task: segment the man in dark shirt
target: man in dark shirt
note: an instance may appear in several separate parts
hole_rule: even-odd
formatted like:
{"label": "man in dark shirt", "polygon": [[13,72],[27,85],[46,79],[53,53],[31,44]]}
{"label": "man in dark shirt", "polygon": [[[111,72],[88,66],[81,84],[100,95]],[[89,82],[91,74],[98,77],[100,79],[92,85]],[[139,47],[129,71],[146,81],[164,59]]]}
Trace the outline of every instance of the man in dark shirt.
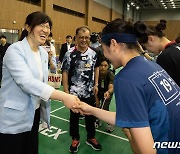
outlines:
{"label": "man in dark shirt", "polygon": [[7,43],[7,41],[6,36],[2,35],[0,37],[0,44],[1,42],[0,49],[0,84],[1,82],[2,76],[2,72],[3,58],[7,49],[11,44]]}
{"label": "man in dark shirt", "polygon": [[59,61],[62,62],[64,57],[64,56],[69,49],[74,46],[75,46],[72,42],[72,36],[71,35],[67,35],[66,38],[66,43],[62,44],[59,57]]}
{"label": "man in dark shirt", "polygon": [[0,44],[0,52],[1,58],[2,60],[4,56],[7,49],[11,44],[7,43],[7,41],[6,36],[2,35],[0,37],[1,46]]}

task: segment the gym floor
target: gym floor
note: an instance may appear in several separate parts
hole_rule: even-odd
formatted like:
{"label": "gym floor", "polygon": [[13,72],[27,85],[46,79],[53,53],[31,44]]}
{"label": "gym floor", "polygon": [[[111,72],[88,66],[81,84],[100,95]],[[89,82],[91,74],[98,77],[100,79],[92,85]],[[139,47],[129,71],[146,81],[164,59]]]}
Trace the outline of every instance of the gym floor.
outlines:
{"label": "gym floor", "polygon": [[[46,129],[42,129],[40,126],[39,133],[39,154],[66,154],[70,153],[69,151],[69,147],[71,143],[71,138],[69,135],[69,110],[61,103],[56,101],[52,101],[51,106],[51,125],[50,130]],[[129,142],[122,131],[121,132],[121,128],[115,127],[114,131],[112,133],[108,133],[105,131],[107,124],[104,122],[102,122],[102,126],[96,129],[96,136],[97,140],[101,143],[102,147],[102,151],[96,151],[94,150],[89,146],[85,143],[86,139],[86,132],[84,122],[85,124],[84,119],[79,121],[80,139],[80,144],[78,154],[93,154],[97,153],[102,154],[132,154],[131,148]],[[115,111],[115,103],[114,96],[113,98],[110,105],[110,109],[111,111]]]}

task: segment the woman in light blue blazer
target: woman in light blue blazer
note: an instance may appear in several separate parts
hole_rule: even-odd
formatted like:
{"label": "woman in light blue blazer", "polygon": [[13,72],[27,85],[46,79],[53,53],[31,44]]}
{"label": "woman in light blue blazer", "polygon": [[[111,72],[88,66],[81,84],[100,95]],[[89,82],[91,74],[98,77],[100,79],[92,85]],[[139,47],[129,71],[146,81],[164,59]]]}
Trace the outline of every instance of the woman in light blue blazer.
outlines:
{"label": "woman in light blue blazer", "polygon": [[48,54],[41,46],[46,40],[51,31],[52,23],[51,19],[44,13],[40,12],[33,12],[27,16],[25,24],[25,29],[23,32],[25,35],[24,39],[13,44],[9,47],[4,57],[3,66],[3,71],[2,86],[0,90],[0,154],[38,154],[38,133],[39,121],[45,122],[49,127],[50,113],[50,105],[49,98],[54,99],[62,101],[66,107],[78,112],[71,107],[79,101],[77,97],[60,91],[55,89],[47,84],[48,76]]}

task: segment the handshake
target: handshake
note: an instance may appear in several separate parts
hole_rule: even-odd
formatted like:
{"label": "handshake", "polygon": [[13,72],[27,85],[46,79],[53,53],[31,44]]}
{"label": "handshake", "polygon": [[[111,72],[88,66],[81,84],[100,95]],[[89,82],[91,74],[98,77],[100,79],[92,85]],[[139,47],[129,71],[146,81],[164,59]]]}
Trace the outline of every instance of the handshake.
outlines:
{"label": "handshake", "polygon": [[92,115],[92,110],[93,112],[94,107],[89,105],[84,102],[80,101],[80,99],[76,96],[69,94],[65,93],[64,99],[62,101],[66,107],[70,109],[75,113],[79,113],[83,115]]}
{"label": "handshake", "polygon": [[57,90],[55,90],[57,93],[56,97],[53,97],[54,99],[61,100],[67,108],[71,109],[74,113],[80,113],[82,115],[92,115],[106,122],[111,125],[115,125],[116,113],[116,112],[107,111],[102,109],[91,106],[84,102],[80,101],[80,99],[76,96],[70,94]]}

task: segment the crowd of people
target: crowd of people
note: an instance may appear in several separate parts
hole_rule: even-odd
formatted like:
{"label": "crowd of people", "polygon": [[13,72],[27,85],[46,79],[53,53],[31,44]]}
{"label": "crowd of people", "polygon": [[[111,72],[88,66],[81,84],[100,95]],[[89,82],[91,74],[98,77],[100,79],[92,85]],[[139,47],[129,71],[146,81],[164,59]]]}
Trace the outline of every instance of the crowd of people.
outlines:
{"label": "crowd of people", "polygon": [[[119,18],[112,21],[105,26],[101,33],[92,33],[89,27],[85,26],[77,27],[74,38],[70,35],[66,35],[66,42],[62,44],[58,59],[52,39],[52,22],[50,18],[47,14],[38,11],[28,15],[25,22],[24,29],[18,42],[11,44],[7,43],[6,36],[1,35],[0,56],[1,76],[2,78],[0,92],[0,153],[7,154],[38,154],[38,133],[39,123],[42,122],[44,127],[49,127],[50,123],[50,99],[61,101],[70,111],[70,117],[69,132],[72,142],[69,148],[70,153],[77,153],[80,145],[79,122],[80,115],[85,116],[85,123],[87,134],[86,144],[90,146],[95,150],[102,150],[103,148],[95,136],[96,133],[95,128],[97,120],[103,120],[108,124],[106,131],[112,133],[114,125],[121,128],[129,140],[134,153],[151,154],[180,154],[179,148],[162,148],[154,147],[154,143],[158,142],[163,143],[180,142],[179,124],[180,116],[178,113],[180,112],[179,102],[180,98],[180,45],[179,36],[171,42],[162,31],[166,29],[166,20],[161,20],[156,26],[149,26],[140,21],[133,23]],[[63,86],[64,92],[54,88],[48,85],[48,72],[57,73],[57,63],[60,63],[63,77]],[[116,112],[109,111],[109,106],[114,92],[116,105]],[[157,57],[156,61],[147,54],[151,52]],[[122,69],[115,75],[114,70],[122,66]],[[109,69],[113,65],[113,70]]]}

